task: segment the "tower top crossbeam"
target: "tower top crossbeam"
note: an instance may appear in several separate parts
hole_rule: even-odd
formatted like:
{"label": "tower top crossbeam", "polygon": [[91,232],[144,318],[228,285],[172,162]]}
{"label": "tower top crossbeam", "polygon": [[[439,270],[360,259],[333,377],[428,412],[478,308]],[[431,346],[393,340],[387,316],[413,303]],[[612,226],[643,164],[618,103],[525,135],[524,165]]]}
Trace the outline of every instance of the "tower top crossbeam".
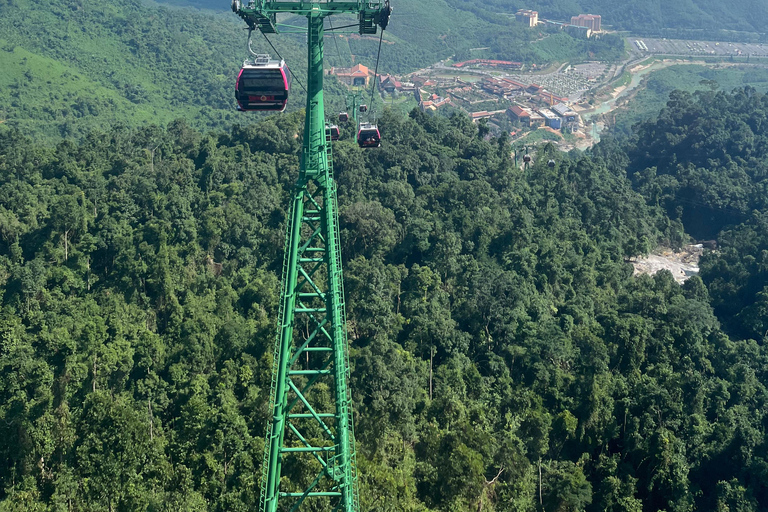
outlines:
{"label": "tower top crossbeam", "polygon": [[242,4],[240,0],[232,0],[232,10],[240,16],[252,30],[258,29],[265,33],[279,33],[276,21],[276,15],[280,13],[288,13],[301,16],[309,16],[324,17],[336,14],[358,14],[360,34],[376,34],[378,25],[384,30],[387,25],[391,11],[389,4],[386,0],[350,1],[343,2],[327,1],[284,1],[252,0],[247,4]]}

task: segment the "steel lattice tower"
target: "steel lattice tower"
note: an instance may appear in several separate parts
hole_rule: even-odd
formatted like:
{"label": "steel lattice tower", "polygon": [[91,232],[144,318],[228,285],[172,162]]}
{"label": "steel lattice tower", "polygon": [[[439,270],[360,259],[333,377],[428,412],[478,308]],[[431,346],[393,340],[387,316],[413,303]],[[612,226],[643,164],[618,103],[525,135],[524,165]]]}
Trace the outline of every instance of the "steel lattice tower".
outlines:
{"label": "steel lattice tower", "polygon": [[[330,135],[326,133],[323,97],[323,50],[324,18],[333,14],[352,13],[358,15],[360,34],[375,34],[378,26],[385,28],[391,11],[388,2],[251,1],[247,6],[233,0],[233,10],[252,28],[268,33],[278,32],[277,13],[288,13],[305,16],[308,21],[308,61],[306,114],[299,177],[293,191],[282,275],[281,296],[270,399],[273,415],[267,429],[263,467],[260,511],[267,512],[282,510],[297,510],[308,497],[325,501],[320,506],[329,510],[355,512],[359,511],[352,413],[348,386],[349,368],[336,193],[332,170],[332,149]],[[300,465],[303,478],[297,488],[281,489],[282,470],[289,465]]]}

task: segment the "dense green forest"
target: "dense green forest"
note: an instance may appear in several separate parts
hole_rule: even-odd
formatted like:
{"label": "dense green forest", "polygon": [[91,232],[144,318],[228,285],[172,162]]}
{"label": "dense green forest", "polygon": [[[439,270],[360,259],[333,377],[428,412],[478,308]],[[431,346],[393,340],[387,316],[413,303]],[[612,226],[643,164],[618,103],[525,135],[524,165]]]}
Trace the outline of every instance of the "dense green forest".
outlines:
{"label": "dense green forest", "polygon": [[[749,88],[735,92],[675,93],[658,120],[640,125],[631,140],[605,140],[590,153],[566,155],[542,146],[527,169],[514,166],[506,137],[490,139],[464,116],[442,117],[386,111],[379,123],[385,141],[380,149],[363,151],[347,138],[336,144],[333,163],[338,181],[362,507],[365,511],[759,511],[768,507],[766,308],[768,293],[765,181],[768,98]],[[13,129],[0,135],[0,511],[244,511],[256,508],[269,387],[286,207],[297,172],[302,114],[292,113],[205,134],[178,120],[163,128],[114,128],[48,147]],[[634,278],[628,259],[660,243],[676,247],[721,227],[720,249],[705,256],[701,275],[679,286],[668,272]],[[301,467],[290,466],[287,479],[301,481]]]}
{"label": "dense green forest", "polygon": [[648,74],[643,84],[625,105],[612,114],[615,118],[615,122],[611,124],[611,133],[618,136],[631,136],[633,126],[641,121],[656,118],[669,99],[671,92],[678,90],[688,91],[692,93],[698,90],[717,90],[730,91],[736,88],[750,86],[763,93],[768,92],[768,68],[759,65],[739,64],[724,64],[719,67],[683,63],[660,69]]}

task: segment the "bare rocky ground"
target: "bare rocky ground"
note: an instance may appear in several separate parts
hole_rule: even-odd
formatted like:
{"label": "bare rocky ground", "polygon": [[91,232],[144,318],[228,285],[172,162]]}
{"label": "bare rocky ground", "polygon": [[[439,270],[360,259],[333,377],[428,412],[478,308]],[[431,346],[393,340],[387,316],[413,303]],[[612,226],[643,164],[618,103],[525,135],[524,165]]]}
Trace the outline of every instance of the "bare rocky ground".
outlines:
{"label": "bare rocky ground", "polygon": [[652,253],[646,257],[640,257],[630,260],[634,268],[634,275],[645,274],[653,275],[660,270],[666,269],[670,271],[677,282],[681,284],[690,277],[699,273],[699,260],[704,250],[701,244],[685,246],[681,252],[675,252],[668,248],[658,248]]}

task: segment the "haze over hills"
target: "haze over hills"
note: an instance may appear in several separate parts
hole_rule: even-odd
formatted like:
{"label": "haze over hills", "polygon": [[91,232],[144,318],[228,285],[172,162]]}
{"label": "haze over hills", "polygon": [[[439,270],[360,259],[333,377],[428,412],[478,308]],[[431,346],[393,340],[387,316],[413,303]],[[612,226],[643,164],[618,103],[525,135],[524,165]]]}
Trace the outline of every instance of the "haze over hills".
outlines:
{"label": "haze over hills", "polygon": [[[134,0],[105,5],[95,0],[68,0],[47,5],[25,0],[2,0],[0,7],[0,64],[4,71],[0,76],[0,118],[4,127],[14,127],[49,138],[80,136],[92,128],[105,128],[118,121],[133,127],[149,123],[165,124],[180,117],[199,129],[228,128],[234,123],[250,123],[256,116],[243,116],[234,111],[234,78],[247,52],[242,22],[229,11],[219,12],[142,3]],[[442,0],[406,3],[397,10],[384,37],[378,71],[384,73],[406,73],[458,53],[467,55],[470,47],[488,45],[490,55],[541,64],[573,58],[618,58],[623,50],[623,42],[606,38],[588,43],[560,34],[537,41],[542,35],[503,17],[490,22],[457,10]],[[378,38],[328,32],[325,51],[328,66],[348,66],[360,62],[374,69],[378,53]],[[306,57],[303,35],[273,35],[272,41],[297,75],[288,109],[301,109],[305,101],[301,85]],[[326,80],[326,90],[330,111],[343,109],[345,90],[333,79]],[[260,52],[275,53],[259,33],[254,35],[254,46]],[[354,23],[355,19],[342,16],[328,23],[328,27]],[[301,23],[287,17],[288,22]]]}
{"label": "haze over hills", "polygon": [[[459,19],[466,23],[465,38],[470,37],[477,17],[488,23],[497,23],[502,20],[505,14],[512,14],[521,8],[538,10],[542,16],[557,20],[567,20],[580,13],[592,13],[602,15],[604,23],[610,25],[612,29],[630,31],[648,35],[677,30],[690,31],[728,31],[765,33],[768,22],[768,4],[758,0],[736,0],[725,2],[714,0],[651,0],[642,2],[601,0],[442,0],[426,2],[415,2],[408,0],[393,2],[395,13],[406,11],[413,14],[415,18],[425,15],[422,28],[432,26],[446,26],[441,19],[451,26]],[[165,4],[190,5],[208,9],[225,10],[230,7],[225,0],[164,0]],[[463,11],[457,18],[454,8]],[[446,16],[454,18],[445,21]],[[392,30],[399,30],[393,25]]]}
{"label": "haze over hills", "polygon": [[601,14],[604,24],[610,25],[612,29],[650,35],[657,34],[706,34],[710,37],[719,31],[738,31],[764,34],[768,16],[768,4],[757,0],[737,0],[726,2],[711,0],[660,0],[638,1],[584,0],[447,0],[452,6],[475,14],[485,20],[494,20],[502,13],[512,14],[521,8],[538,10],[541,17],[565,21],[581,13]]}

